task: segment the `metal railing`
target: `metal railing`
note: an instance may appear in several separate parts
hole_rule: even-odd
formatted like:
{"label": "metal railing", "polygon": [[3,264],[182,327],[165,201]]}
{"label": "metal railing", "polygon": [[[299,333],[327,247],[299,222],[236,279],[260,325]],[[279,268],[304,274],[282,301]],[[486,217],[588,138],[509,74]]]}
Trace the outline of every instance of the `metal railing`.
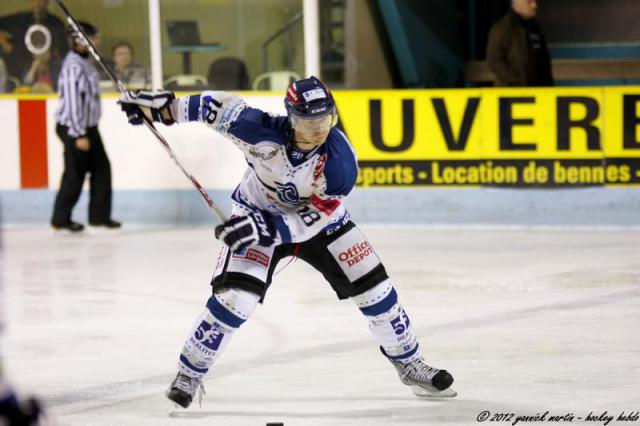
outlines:
{"label": "metal railing", "polygon": [[[262,45],[262,58],[263,72],[269,72],[268,48],[271,43],[283,34],[286,33],[291,37],[291,32],[290,31],[298,22],[302,21],[303,15],[301,11],[295,15],[281,28],[268,37]],[[293,60],[293,42],[290,38],[289,42],[287,46],[287,60],[289,68],[291,68]]]}

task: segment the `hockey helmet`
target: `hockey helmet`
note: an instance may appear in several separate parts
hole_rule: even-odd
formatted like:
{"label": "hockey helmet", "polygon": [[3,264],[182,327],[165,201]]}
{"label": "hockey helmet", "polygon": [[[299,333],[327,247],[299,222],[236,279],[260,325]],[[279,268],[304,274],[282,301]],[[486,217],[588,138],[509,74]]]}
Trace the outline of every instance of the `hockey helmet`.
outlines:
{"label": "hockey helmet", "polygon": [[294,129],[302,127],[311,128],[320,128],[328,130],[336,125],[338,121],[338,116],[334,99],[328,87],[315,76],[311,76],[310,78],[299,80],[292,83],[289,87],[284,101],[290,122]]}

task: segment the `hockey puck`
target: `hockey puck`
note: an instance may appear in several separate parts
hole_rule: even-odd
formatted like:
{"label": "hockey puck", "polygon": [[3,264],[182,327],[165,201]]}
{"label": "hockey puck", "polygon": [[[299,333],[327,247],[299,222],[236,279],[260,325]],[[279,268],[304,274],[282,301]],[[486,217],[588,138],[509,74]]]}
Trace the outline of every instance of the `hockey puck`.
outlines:
{"label": "hockey puck", "polygon": [[267,426],[284,426],[284,423],[280,422],[270,422],[265,425]]}

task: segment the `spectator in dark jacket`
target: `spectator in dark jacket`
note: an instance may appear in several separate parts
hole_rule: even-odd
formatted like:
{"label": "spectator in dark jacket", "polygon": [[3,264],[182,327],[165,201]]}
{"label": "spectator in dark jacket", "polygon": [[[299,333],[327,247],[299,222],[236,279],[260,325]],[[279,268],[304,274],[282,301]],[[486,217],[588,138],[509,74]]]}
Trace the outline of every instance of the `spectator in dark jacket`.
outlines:
{"label": "spectator in dark jacket", "polygon": [[550,58],[544,37],[536,18],[537,4],[536,0],[512,0],[511,10],[493,25],[490,31],[487,49],[487,58],[489,66],[496,78],[496,86],[553,86],[553,81]]}
{"label": "spectator in dark jacket", "polygon": [[4,55],[6,64],[11,75],[21,79],[29,69],[32,62],[32,56],[26,46],[24,41],[27,30],[34,24],[39,24],[47,27],[51,34],[51,54],[53,58],[62,59],[69,49],[64,24],[59,18],[48,12],[49,0],[27,0],[30,11],[21,12],[8,16],[0,17],[0,54]]}

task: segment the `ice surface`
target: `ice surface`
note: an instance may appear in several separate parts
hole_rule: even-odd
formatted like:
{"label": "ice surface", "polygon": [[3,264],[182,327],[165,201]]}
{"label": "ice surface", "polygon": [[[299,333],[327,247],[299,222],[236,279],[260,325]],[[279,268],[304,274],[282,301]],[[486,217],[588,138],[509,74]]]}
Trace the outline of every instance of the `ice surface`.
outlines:
{"label": "ice surface", "polygon": [[572,413],[577,418],[607,410],[610,414],[640,409],[640,229],[383,228],[363,227],[386,266],[414,325],[430,364],[452,371],[459,396],[452,400],[419,400],[398,380],[394,369],[380,354],[362,316],[351,301],[339,301],[319,274],[299,260],[278,273],[263,305],[236,335],[211,375],[204,380],[207,391],[202,406],[169,415],[170,404],[162,395],[173,377],[181,344],[210,293],[209,282],[219,247],[210,229],[124,229],[118,234],[70,236],[54,235],[47,229],[8,229],[3,232],[5,315],[9,324],[4,341],[7,372],[20,389],[42,395],[58,425],[260,425],[281,420],[286,425],[477,425],[476,417],[483,411],[529,415],[550,411],[549,416]]}

